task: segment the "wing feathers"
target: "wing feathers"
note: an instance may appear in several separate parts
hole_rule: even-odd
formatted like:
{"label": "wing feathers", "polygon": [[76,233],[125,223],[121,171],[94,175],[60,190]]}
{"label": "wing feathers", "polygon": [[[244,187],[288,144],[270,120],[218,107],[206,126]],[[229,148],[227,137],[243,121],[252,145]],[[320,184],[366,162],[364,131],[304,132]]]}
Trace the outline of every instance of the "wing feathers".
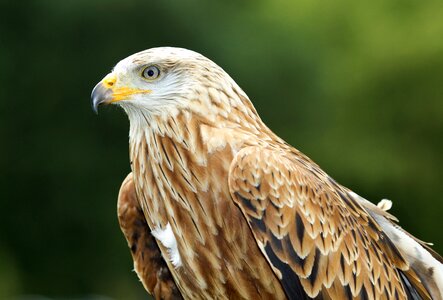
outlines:
{"label": "wing feathers", "polygon": [[[294,299],[301,299],[300,291],[310,298],[337,299],[406,299],[408,294],[413,300],[417,293],[426,299],[426,290],[417,278],[405,276],[402,271],[410,270],[409,265],[402,253],[383,232],[381,227],[366,210],[359,200],[354,199],[350,192],[336,183],[314,164],[307,163],[298,156],[279,150],[255,147],[248,147],[238,153],[231,165],[229,179],[231,195],[246,217],[254,235],[262,250],[282,284],[289,298]],[[376,208],[387,216],[391,216],[381,209]]]}
{"label": "wing feathers", "polygon": [[118,216],[121,229],[127,240],[134,262],[134,269],[142,282],[146,290],[157,299],[182,299],[181,295],[174,281],[166,263],[161,254],[155,239],[151,234],[140,205],[138,203],[132,178],[132,173],[130,173],[123,182],[118,197]]}
{"label": "wing feathers", "polygon": [[299,278],[297,276],[287,264],[283,262],[279,259],[271,246],[267,245],[264,250],[269,260],[274,267],[278,269],[280,273],[280,279],[282,282],[283,287],[289,299],[298,299],[302,300],[305,299],[309,299],[306,294],[306,293],[301,285]]}

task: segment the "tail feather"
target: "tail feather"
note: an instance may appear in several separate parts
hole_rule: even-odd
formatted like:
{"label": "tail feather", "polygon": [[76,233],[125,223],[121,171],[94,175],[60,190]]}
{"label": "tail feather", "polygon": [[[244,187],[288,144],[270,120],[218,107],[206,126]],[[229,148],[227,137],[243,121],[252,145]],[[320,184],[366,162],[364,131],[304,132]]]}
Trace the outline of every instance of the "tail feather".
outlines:
{"label": "tail feather", "polygon": [[411,270],[412,268],[419,278],[421,283],[431,295],[433,300],[442,300],[443,298],[442,283],[438,277],[434,277],[432,271],[433,267],[428,267],[424,264],[421,264],[416,262],[411,265]]}
{"label": "tail feather", "polygon": [[379,224],[387,235],[398,249],[404,256],[409,264],[410,268],[416,275],[420,281],[415,284],[416,286],[423,285],[433,300],[443,300],[443,265],[441,262],[441,257],[434,251],[431,252],[427,250],[428,246],[425,247],[421,244],[408,233],[397,225],[378,215],[373,215],[374,218]]}
{"label": "tail feather", "polygon": [[399,270],[406,289],[409,294],[410,299],[422,299],[443,300],[443,257],[430,248],[429,244],[422,241],[416,238],[401,228],[398,224],[394,223],[396,220],[383,209],[386,205],[377,206],[354,193],[354,198],[360,202],[374,219],[381,227],[396,248],[405,258],[409,265],[409,269],[404,271]]}
{"label": "tail feather", "polygon": [[420,300],[427,299],[432,300],[426,289],[422,288],[422,286],[419,281],[416,281],[415,278],[407,276],[408,273],[403,273],[403,271],[399,271],[400,276],[405,288],[408,299],[409,300]]}
{"label": "tail feather", "polygon": [[[409,287],[413,287],[417,294],[419,294],[421,298],[417,298],[420,299],[428,299],[432,300],[432,298],[428,291],[429,289],[424,285],[422,281],[417,275],[413,269],[412,268],[405,272],[401,272],[402,280],[404,280],[405,284],[406,285],[408,290],[412,289]],[[402,278],[405,277],[405,278],[409,282],[407,282]]]}

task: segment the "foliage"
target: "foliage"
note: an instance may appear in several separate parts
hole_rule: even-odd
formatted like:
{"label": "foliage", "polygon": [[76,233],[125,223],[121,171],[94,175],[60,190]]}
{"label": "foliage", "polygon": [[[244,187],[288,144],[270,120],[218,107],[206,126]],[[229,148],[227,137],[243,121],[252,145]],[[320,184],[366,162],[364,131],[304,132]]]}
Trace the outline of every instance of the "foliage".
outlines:
{"label": "foliage", "polygon": [[370,2],[291,0],[225,1],[79,0],[75,1],[37,0],[22,1],[2,0],[0,4],[0,155],[0,178],[2,217],[0,221],[0,298],[26,294],[38,294],[56,297],[100,294],[119,299],[142,299],[144,292],[133,272],[129,253],[116,219],[116,197],[121,181],[129,171],[127,143],[128,127],[126,117],[118,109],[104,108],[98,117],[91,113],[89,95],[94,85],[120,59],[137,51],[156,46],[178,46],[193,49],[211,58],[224,68],[250,96],[262,117],[271,128],[316,161],[332,176],[361,195],[375,202],[385,197],[394,200],[393,213],[399,217],[402,226],[421,238],[435,242],[437,251],[443,253],[443,201],[443,138],[443,22],[441,1],[390,0]]}

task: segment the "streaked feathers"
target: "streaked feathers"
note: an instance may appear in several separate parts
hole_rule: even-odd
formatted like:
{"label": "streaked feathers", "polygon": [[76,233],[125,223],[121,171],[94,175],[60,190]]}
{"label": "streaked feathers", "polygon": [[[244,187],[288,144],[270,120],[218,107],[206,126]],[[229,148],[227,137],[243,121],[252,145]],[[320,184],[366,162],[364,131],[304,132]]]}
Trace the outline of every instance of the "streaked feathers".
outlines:
{"label": "streaked feathers", "polygon": [[[158,298],[174,298],[178,293],[186,299],[285,299],[427,299],[442,300],[443,286],[442,258],[425,244],[396,225],[397,219],[387,211],[393,206],[389,200],[383,200],[376,206],[336,182],[310,159],[275,135],[261,120],[247,96],[227,74],[213,62],[192,51],[174,48],[155,48],[134,55],[120,62],[112,72],[122,80],[115,83],[142,89],[147,83],[140,82],[137,71],[141,66],[155,65],[165,74],[148,87],[153,92],[118,102],[126,111],[130,120],[130,153],[133,175],[131,203],[128,207],[124,182],[119,202],[119,217],[122,229],[132,250],[136,270],[146,289]],[[165,277],[152,275],[165,270]],[[160,242],[153,248],[154,235]],[[165,259],[158,261],[160,251]],[[142,245],[150,245],[145,252]]]}

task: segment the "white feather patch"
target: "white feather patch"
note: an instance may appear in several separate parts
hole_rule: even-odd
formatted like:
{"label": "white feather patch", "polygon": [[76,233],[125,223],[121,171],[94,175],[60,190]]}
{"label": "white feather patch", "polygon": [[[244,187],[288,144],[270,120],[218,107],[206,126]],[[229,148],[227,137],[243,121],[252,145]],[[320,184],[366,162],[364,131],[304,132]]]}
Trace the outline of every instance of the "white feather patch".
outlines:
{"label": "white feather patch", "polygon": [[379,208],[385,211],[387,211],[391,209],[392,207],[392,201],[387,199],[382,199],[377,205]]}
{"label": "white feather patch", "polygon": [[170,223],[168,223],[164,229],[158,227],[155,229],[151,231],[152,235],[159,241],[160,241],[163,246],[167,248],[169,256],[169,258],[171,262],[174,266],[176,268],[182,266],[182,263],[179,251],[178,252],[177,242],[174,234],[170,225]]}

